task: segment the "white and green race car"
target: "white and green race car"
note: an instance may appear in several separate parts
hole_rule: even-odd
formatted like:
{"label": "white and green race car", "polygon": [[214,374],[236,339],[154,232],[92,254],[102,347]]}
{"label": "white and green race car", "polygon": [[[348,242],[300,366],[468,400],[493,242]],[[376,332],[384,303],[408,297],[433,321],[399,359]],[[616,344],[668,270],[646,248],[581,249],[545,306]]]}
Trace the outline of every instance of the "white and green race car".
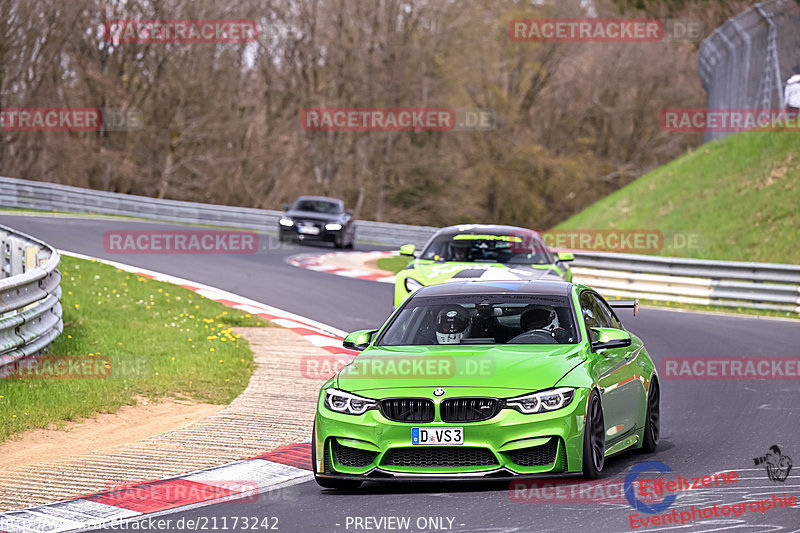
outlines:
{"label": "white and green race car", "polygon": [[565,262],[573,260],[573,254],[568,252],[551,253],[538,233],[531,230],[513,226],[497,225],[457,225],[443,228],[431,237],[417,258],[414,244],[408,244],[401,247],[400,254],[414,259],[396,275],[394,302],[395,308],[420,287],[452,281],[462,281],[473,279],[500,281],[505,280],[513,281],[543,279],[571,281],[572,275]]}

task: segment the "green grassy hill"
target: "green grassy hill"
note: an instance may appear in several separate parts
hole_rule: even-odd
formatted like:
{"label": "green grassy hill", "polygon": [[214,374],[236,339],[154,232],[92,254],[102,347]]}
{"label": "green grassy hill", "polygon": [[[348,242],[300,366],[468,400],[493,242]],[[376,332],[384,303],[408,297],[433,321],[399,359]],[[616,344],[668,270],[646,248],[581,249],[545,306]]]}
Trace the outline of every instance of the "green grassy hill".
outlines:
{"label": "green grassy hill", "polygon": [[[659,229],[665,236],[665,248],[658,253],[665,255],[714,259],[787,263],[800,264],[800,132],[753,132],[738,134],[703,146],[642,177],[562,223],[557,229]],[[698,234],[698,246],[688,247],[673,246],[676,236]]]}

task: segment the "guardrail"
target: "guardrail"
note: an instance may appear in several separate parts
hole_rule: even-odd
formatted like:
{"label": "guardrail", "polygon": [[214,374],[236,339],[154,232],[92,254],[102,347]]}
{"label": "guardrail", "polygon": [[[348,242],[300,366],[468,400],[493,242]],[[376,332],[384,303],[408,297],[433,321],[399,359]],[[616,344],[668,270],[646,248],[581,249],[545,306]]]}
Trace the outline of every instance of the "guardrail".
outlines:
{"label": "guardrail", "polygon": [[62,312],[60,304],[61,291],[60,284],[61,275],[57,268],[60,261],[60,255],[54,248],[45,243],[0,224],[0,321],[0,367],[43,351],[62,331]]}
{"label": "guardrail", "polygon": [[[0,206],[29,209],[131,216],[156,220],[190,223],[210,224],[276,233],[281,211],[229,206],[151,198],[13,178],[0,177]],[[359,220],[356,224],[356,235],[359,242],[398,245],[412,242],[421,247],[438,228],[373,222]]]}
{"label": "guardrail", "polygon": [[575,281],[589,285],[608,297],[629,298],[633,297],[694,304],[791,311],[800,314],[800,266],[766,263],[718,261],[626,254],[576,252],[573,273]]}
{"label": "guardrail", "polygon": [[[573,270],[576,280],[591,285],[609,297],[636,298],[729,307],[742,307],[800,312],[800,266],[764,263],[728,262],[628,254],[589,252],[577,250]],[[9,207],[125,215],[159,220],[208,224],[275,232],[281,211],[276,211],[157,199],[12,178],[0,177],[0,205]],[[421,247],[438,228],[366,221],[357,221],[358,241],[398,246],[409,242]]]}

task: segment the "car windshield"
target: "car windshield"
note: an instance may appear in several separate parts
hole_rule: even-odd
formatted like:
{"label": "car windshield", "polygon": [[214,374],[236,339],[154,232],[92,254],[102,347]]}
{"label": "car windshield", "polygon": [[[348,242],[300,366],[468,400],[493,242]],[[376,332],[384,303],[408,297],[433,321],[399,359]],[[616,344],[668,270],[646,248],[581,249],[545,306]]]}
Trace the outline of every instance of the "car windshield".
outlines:
{"label": "car windshield", "polygon": [[529,231],[520,233],[505,235],[475,234],[467,233],[442,235],[429,243],[420,256],[421,259],[440,261],[453,261],[513,264],[551,264],[553,260],[546,246],[536,234]]}
{"label": "car windshield", "polygon": [[326,214],[340,214],[342,211],[340,203],[321,200],[298,200],[292,207],[293,210],[305,211]]}
{"label": "car windshield", "polygon": [[377,342],[377,346],[408,346],[454,344],[467,345],[494,344],[574,344],[578,342],[578,334],[570,302],[565,296],[512,294],[508,295],[483,295],[436,297],[417,297],[408,302],[393,320]]}

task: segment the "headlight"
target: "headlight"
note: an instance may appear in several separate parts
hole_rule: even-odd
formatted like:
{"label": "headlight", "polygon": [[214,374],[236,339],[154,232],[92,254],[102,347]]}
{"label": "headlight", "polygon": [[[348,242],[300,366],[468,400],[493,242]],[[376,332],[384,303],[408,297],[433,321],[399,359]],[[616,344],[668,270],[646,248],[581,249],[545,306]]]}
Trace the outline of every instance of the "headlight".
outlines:
{"label": "headlight", "polygon": [[290,218],[286,217],[282,217],[279,221],[280,226],[285,226],[289,227],[294,225],[293,221]]}
{"label": "headlight", "polygon": [[414,279],[410,277],[405,279],[404,285],[407,292],[412,293],[424,286],[421,283]]}
{"label": "headlight", "polygon": [[325,229],[328,231],[337,231],[342,229],[342,225],[337,223],[330,223],[325,225]]}
{"label": "headlight", "polygon": [[552,411],[563,408],[569,404],[574,397],[574,388],[564,387],[513,398],[506,400],[506,406],[517,410],[525,414],[529,414]]}
{"label": "headlight", "polygon": [[377,407],[377,401],[361,397],[336,389],[326,389],[325,406],[331,410],[340,413],[354,415],[359,415],[363,414],[368,410],[373,409]]}

